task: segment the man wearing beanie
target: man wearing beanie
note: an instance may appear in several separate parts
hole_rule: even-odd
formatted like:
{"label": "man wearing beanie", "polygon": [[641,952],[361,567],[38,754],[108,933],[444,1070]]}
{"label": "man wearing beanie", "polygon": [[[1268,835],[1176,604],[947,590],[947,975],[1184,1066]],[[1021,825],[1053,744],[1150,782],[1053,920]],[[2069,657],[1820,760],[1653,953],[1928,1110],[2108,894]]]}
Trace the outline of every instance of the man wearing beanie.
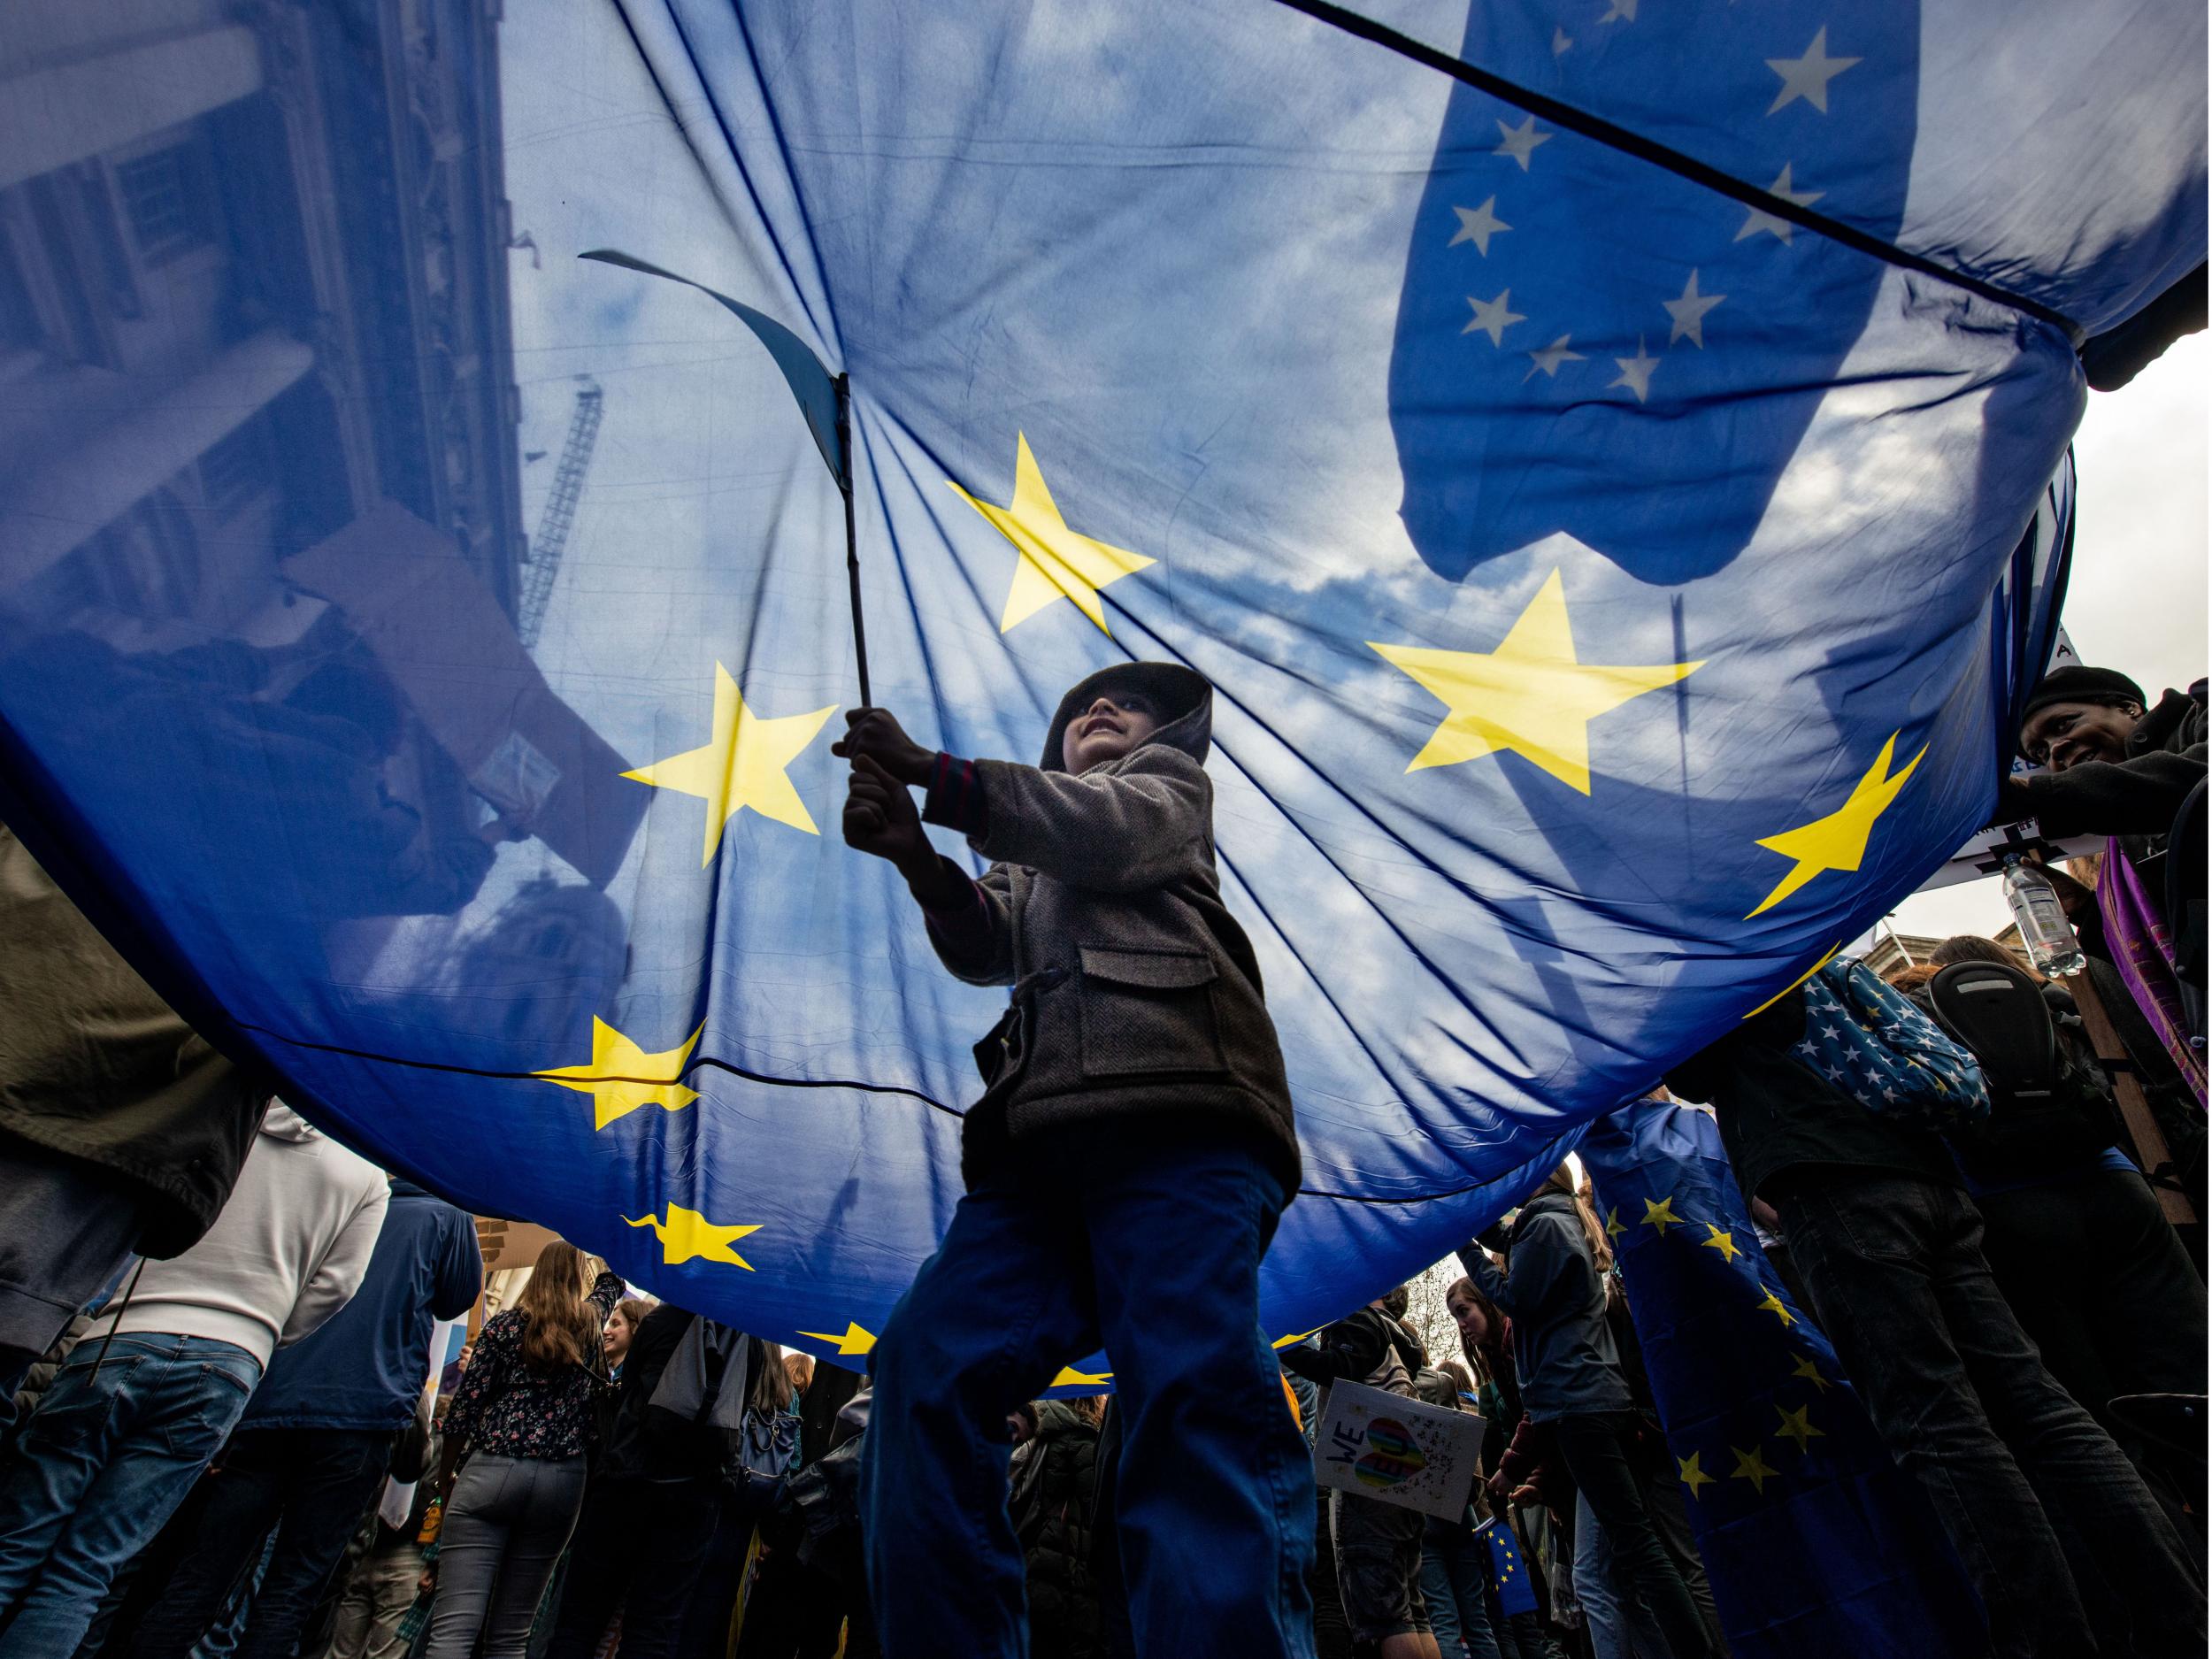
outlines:
{"label": "man wearing beanie", "polygon": [[2096,896],[2101,947],[2201,1104],[2205,1098],[2206,847],[2207,686],[2200,679],[2185,693],[2168,689],[2153,707],[2135,681],[2113,670],[2071,664],[2047,673],[2030,694],[2018,735],[2021,753],[2042,772],[2003,781],[1996,822],[2032,817],[2054,838],[2090,833],[2112,838],[2099,874]]}
{"label": "man wearing beanie", "polygon": [[[1061,699],[1037,765],[959,759],[915,744],[884,710],[857,710],[835,752],[852,760],[844,839],[901,870],[944,966],[964,981],[1011,987],[1008,1013],[975,1049],[986,1086],[963,1128],[966,1195],[872,1351],[877,1395],[862,1476],[863,1528],[876,1624],[886,1655],[1025,1654],[1023,1557],[1008,1513],[1009,1412],[1046,1391],[1063,1367],[1104,1344],[1126,1426],[1113,1503],[1136,1644],[1141,1652],[1310,1656],[1313,1489],[1304,1443],[1283,1403],[1279,1368],[1257,1321],[1258,1264],[1300,1176],[1291,1101],[1253,947],[1224,903],[1215,859],[1209,753],[1211,687],[1179,664],[1123,664],[1091,675]],[[924,822],[954,828],[992,864],[979,881],[931,847]]]}
{"label": "man wearing beanie", "polygon": [[2201,679],[2185,693],[2168,689],[2154,708],[2134,680],[2113,670],[2071,664],[2047,673],[2030,695],[2018,735],[2021,753],[2045,771],[2005,780],[1998,822],[2032,817],[2055,838],[2083,833],[2163,838],[2189,794],[2207,775],[2207,688]]}

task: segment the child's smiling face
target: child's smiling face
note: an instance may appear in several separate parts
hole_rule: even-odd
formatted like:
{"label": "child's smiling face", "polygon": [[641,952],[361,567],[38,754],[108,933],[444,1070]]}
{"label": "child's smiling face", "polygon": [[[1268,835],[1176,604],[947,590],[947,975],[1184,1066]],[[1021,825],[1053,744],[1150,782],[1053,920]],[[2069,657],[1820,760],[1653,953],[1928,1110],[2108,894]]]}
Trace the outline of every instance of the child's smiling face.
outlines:
{"label": "child's smiling face", "polygon": [[1092,767],[1128,755],[1153,734],[1160,724],[1157,710],[1150,698],[1133,691],[1099,696],[1067,724],[1062,738],[1062,761],[1068,773],[1079,775]]}

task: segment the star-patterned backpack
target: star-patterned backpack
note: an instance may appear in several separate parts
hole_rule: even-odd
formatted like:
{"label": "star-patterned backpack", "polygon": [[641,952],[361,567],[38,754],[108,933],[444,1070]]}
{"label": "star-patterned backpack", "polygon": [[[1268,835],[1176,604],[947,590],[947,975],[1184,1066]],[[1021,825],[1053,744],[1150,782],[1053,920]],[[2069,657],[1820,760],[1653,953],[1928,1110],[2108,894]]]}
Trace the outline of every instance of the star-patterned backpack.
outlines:
{"label": "star-patterned backpack", "polygon": [[1992,1105],[1981,1068],[1971,1052],[1956,1042],[1907,998],[1853,957],[1837,957],[1816,972],[1804,985],[1805,1033],[1792,1056],[1871,1111],[1916,1127],[1937,1131],[1955,1130],[1986,1119]]}

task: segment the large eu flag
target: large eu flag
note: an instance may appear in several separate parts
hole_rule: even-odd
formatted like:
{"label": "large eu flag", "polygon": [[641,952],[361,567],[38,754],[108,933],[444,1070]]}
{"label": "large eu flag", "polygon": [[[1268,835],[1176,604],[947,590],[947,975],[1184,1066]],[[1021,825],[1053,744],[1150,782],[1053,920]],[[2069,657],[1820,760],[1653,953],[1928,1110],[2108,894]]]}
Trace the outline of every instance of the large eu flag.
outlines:
{"label": "large eu flag", "polygon": [[[833,736],[856,699],[839,477],[849,480],[876,700],[955,753],[1028,758],[1064,687],[1131,656],[1187,662],[1219,687],[1213,774],[1225,889],[1259,950],[1297,1102],[1306,1171],[1263,1280],[1271,1332],[1310,1330],[1469,1235],[1560,1143],[1862,929],[1986,815],[2006,712],[2047,627],[2062,511],[2047,491],[2084,398],[2071,338],[2126,319],[2205,256],[2201,5],[2071,4],[1375,0],[1360,14],[1259,0],[822,6],[807,0],[457,0],[106,7],[17,0],[0,44],[0,810],[166,992],[347,1140],[472,1208],[547,1222],[680,1302],[818,1353],[861,1357],[957,1199],[956,1135],[996,998],[944,976],[892,871],[841,846]],[[697,291],[580,254],[603,249],[684,275],[775,324],[765,337]]]}

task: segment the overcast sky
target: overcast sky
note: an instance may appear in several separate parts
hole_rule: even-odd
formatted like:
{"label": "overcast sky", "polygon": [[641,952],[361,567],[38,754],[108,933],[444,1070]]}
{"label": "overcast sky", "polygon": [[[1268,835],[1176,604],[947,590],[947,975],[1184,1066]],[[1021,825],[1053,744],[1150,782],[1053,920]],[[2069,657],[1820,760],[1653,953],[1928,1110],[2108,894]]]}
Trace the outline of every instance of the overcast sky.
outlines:
{"label": "overcast sky", "polygon": [[[2212,384],[2212,346],[2202,334],[2184,339],[2118,393],[2093,394],[2075,444],[2078,469],[2078,534],[2063,622],[2084,661],[2127,672],[2154,697],[2165,687],[2185,687],[2207,672],[2208,556],[2208,386]],[[1993,879],[1916,895],[1901,904],[1893,919],[1900,931],[1938,937],[1962,932],[1996,933],[2011,918]]]}

